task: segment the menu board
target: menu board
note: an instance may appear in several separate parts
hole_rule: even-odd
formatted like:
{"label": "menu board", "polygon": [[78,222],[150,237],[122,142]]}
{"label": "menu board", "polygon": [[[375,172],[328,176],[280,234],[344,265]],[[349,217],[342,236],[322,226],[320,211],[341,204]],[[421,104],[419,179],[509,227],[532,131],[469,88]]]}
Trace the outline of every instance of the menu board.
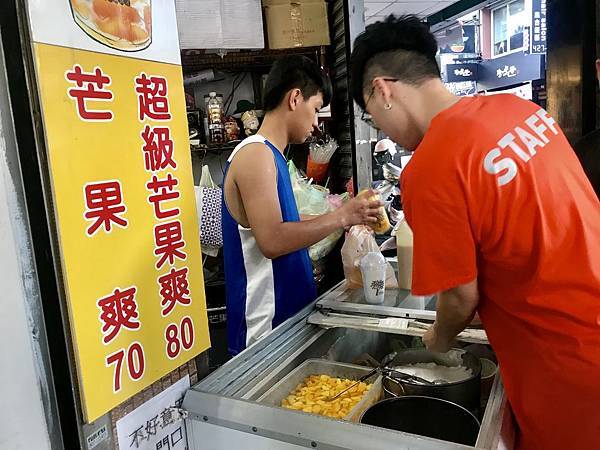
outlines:
{"label": "menu board", "polygon": [[29,3],[29,15],[52,188],[52,200],[58,229],[61,262],[85,421],[91,422],[209,347],[208,327],[180,57],[174,2],[169,0],[48,0]]}

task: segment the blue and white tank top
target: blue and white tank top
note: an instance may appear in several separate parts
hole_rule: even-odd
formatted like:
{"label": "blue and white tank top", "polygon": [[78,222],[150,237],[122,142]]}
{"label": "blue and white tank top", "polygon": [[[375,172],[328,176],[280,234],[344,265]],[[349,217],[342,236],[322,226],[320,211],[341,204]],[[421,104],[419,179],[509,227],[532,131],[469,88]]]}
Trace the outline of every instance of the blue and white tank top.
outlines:
{"label": "blue and white tank top", "polygon": [[[306,248],[271,260],[266,258],[261,252],[251,229],[242,226],[231,216],[223,194],[222,222],[224,245],[224,257],[226,284],[227,325],[228,345],[230,353],[235,355],[268,333],[274,328],[298,312],[316,298],[316,287],[313,276],[311,263]],[[226,164],[224,181],[232,160],[249,143],[263,143],[270,148],[273,154],[277,172],[277,190],[283,222],[299,222],[300,218],[294,196],[286,161],[281,152],[262,136],[256,135],[243,140],[235,149]]]}

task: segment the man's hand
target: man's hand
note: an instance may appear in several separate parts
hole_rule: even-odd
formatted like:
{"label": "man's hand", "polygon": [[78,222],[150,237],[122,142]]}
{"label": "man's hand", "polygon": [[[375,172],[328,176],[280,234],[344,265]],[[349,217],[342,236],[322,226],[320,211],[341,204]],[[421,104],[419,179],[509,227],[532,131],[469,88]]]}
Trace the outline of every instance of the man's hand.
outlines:
{"label": "man's hand", "polygon": [[477,278],[472,281],[440,293],[437,300],[437,306],[436,321],[423,336],[423,342],[429,350],[437,352],[445,352],[449,350],[452,342],[458,334],[464,330],[471,322],[475,315],[479,299]]}
{"label": "man's hand", "polygon": [[428,350],[435,352],[444,353],[450,350],[451,346],[451,341],[440,339],[440,338],[436,331],[435,325],[432,325],[425,333],[422,338],[423,342]]}
{"label": "man's hand", "polygon": [[372,190],[368,195],[360,196],[349,201],[335,212],[339,217],[344,228],[348,228],[355,225],[367,225],[371,223],[377,223],[378,219],[379,211],[383,204],[381,201],[370,201],[366,199],[378,194]]}

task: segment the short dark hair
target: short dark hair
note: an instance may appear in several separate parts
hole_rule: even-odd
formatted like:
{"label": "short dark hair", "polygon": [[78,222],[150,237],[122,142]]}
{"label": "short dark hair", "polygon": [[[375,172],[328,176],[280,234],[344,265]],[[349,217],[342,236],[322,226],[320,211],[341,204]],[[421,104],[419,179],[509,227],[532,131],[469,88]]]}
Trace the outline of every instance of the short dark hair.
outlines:
{"label": "short dark hair", "polygon": [[327,106],[331,102],[332,92],[331,82],[328,77],[316,63],[307,57],[298,55],[280,57],[273,65],[266,80],[264,92],[263,107],[264,111],[269,111],[273,110],[279,106],[283,100],[286,93],[293,89],[299,88],[305,100],[321,92],[323,96],[323,106]]}
{"label": "short dark hair", "polygon": [[390,15],[383,21],[369,25],[355,40],[350,62],[351,68],[351,93],[355,101],[364,109],[365,103],[363,95],[374,77],[381,76],[392,77],[409,84],[420,84],[427,79],[440,77],[440,70],[435,57],[438,49],[438,43],[426,24],[415,15],[405,15],[398,17]]}

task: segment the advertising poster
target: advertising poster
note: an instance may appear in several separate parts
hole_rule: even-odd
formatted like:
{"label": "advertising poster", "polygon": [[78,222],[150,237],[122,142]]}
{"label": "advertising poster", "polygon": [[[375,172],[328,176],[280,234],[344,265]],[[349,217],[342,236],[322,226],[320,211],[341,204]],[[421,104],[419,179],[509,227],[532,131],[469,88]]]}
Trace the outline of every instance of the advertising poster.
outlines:
{"label": "advertising poster", "polygon": [[52,188],[52,199],[59,238],[61,262],[85,420],[89,423],[208,348],[209,340],[200,249],[174,2],[169,0],[47,0],[29,3],[29,15]]}

